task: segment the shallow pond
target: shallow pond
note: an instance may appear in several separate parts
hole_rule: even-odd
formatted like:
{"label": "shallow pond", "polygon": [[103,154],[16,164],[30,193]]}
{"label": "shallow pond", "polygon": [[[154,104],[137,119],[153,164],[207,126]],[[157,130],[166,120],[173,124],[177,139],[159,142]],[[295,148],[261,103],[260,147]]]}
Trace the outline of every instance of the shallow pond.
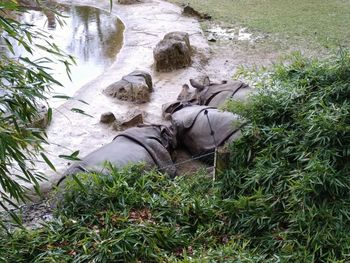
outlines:
{"label": "shallow pond", "polygon": [[[104,11],[92,7],[82,6],[57,5],[56,11],[63,16],[59,18],[62,23],[58,23],[54,18],[55,14],[34,10],[30,10],[22,15],[21,20],[26,23],[35,25],[40,29],[46,30],[52,37],[52,42],[56,44],[59,48],[71,55],[75,57],[76,65],[71,65],[71,74],[72,80],[69,80],[64,66],[60,64],[51,65],[53,68],[53,75],[59,82],[63,84],[63,87],[54,87],[54,93],[62,93],[69,96],[73,96],[76,91],[84,85],[98,76],[115,61],[118,53],[122,46],[124,26],[122,22],[116,17]],[[38,58],[48,55],[38,50],[32,58]],[[58,101],[50,98],[51,105],[56,106],[62,103],[62,100]],[[22,49],[17,47],[16,52],[19,55],[26,52]]]}

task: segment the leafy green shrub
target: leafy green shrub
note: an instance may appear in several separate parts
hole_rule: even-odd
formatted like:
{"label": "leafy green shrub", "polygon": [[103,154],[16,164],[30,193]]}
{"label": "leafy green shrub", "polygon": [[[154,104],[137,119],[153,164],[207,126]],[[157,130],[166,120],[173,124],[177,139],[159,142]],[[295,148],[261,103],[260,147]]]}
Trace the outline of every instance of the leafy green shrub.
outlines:
{"label": "leafy green shrub", "polygon": [[41,229],[33,230],[17,230],[10,235],[4,236],[0,233],[2,240],[0,244],[0,259],[9,262],[193,262],[276,262],[256,250],[248,249],[249,240],[233,240],[227,230],[227,221],[221,208],[218,188],[204,172],[199,172],[190,178],[178,178],[172,182],[166,175],[155,172],[143,172],[142,166],[132,166],[121,170],[114,169],[111,175],[87,174],[79,175],[79,181],[75,180],[69,181],[66,186],[67,190],[58,204],[54,220],[45,224]]}
{"label": "leafy green shrub", "polygon": [[230,168],[222,176],[222,193],[226,200],[223,205],[231,220],[231,231],[239,233],[245,238],[251,240],[251,246],[260,248],[266,253],[271,255],[275,254],[289,262],[334,262],[338,260],[350,261],[350,99],[350,53],[341,51],[337,56],[322,60],[312,60],[304,58],[299,54],[294,54],[287,63],[275,65],[271,72],[255,75],[261,88],[255,96],[246,104],[231,102],[227,105],[228,109],[243,116],[248,123],[243,130],[243,137],[231,145],[231,157]]}

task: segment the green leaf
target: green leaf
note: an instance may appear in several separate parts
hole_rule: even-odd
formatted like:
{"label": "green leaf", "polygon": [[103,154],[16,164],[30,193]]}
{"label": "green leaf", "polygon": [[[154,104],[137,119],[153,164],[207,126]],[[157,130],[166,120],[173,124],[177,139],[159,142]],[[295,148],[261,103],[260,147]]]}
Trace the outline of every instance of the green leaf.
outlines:
{"label": "green leaf", "polygon": [[79,152],[80,151],[76,151],[74,152],[70,155],[59,155],[59,158],[62,158],[68,160],[76,161],[80,161],[82,159],[78,158]]}
{"label": "green leaf", "polygon": [[87,116],[92,118],[94,117],[88,114],[84,112],[86,111],[76,108],[71,108],[71,111],[74,112]]}
{"label": "green leaf", "polygon": [[49,166],[52,170],[56,172],[55,166],[54,166],[45,154],[41,152],[40,154],[44,160]]}
{"label": "green leaf", "polygon": [[47,114],[48,122],[49,123],[51,123],[52,119],[52,108],[50,107],[49,106]]}

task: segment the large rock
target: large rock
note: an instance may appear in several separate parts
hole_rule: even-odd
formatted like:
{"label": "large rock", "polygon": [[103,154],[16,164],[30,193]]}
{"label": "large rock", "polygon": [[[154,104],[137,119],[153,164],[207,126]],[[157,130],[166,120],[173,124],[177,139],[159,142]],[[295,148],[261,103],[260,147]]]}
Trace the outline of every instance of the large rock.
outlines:
{"label": "large rock", "polygon": [[160,41],[155,48],[153,53],[155,62],[156,70],[163,72],[167,72],[189,66],[192,62],[191,55],[191,48],[188,33],[182,32],[172,32],[165,35],[163,40]]}
{"label": "large rock", "polygon": [[150,98],[150,94],[153,90],[152,78],[150,74],[146,72],[137,70],[125,76],[119,81],[112,84],[105,89],[104,92],[106,95],[120,99],[120,100],[136,102],[137,103],[142,103],[149,102]]}

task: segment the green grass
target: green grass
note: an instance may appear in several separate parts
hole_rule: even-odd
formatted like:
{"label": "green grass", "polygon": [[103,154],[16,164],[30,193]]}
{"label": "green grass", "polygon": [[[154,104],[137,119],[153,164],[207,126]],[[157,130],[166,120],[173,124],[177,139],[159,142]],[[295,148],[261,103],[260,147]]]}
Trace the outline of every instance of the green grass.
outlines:
{"label": "green grass", "polygon": [[196,9],[202,12],[208,13],[213,16],[214,21],[224,22],[227,26],[228,24],[248,27],[252,31],[256,31],[264,33],[272,33],[272,38],[276,38],[284,42],[284,49],[291,45],[297,48],[318,49],[325,49],[343,46],[350,47],[350,32],[349,28],[350,20],[350,2],[342,0],[327,1],[321,0],[311,0],[307,1],[299,0],[292,1],[284,0],[213,0],[200,1],[196,0],[169,0],[172,2],[180,4],[190,3]]}

